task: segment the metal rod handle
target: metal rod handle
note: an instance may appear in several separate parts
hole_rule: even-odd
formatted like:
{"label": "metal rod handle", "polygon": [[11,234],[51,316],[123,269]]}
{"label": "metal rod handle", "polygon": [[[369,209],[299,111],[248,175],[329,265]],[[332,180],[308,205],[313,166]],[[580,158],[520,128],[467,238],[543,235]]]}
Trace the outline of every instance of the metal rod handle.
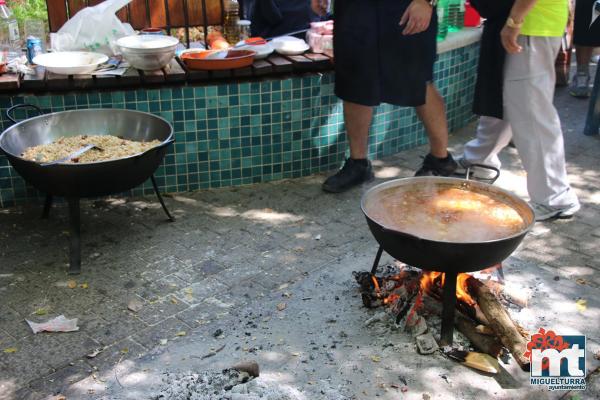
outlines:
{"label": "metal rod handle", "polygon": [[18,104],[7,109],[6,114],[7,118],[13,123],[17,123],[17,120],[12,115],[13,111],[20,108],[31,108],[35,109],[38,113],[39,115],[43,115],[43,111],[37,106],[32,104]]}

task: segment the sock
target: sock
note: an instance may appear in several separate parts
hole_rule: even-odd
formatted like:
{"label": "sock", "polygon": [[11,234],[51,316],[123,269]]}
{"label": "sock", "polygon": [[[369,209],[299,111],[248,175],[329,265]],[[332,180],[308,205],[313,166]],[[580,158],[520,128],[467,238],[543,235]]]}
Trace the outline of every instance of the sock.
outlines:
{"label": "sock", "polygon": [[577,65],[577,75],[582,75],[589,76],[589,64],[586,64],[582,65]]}
{"label": "sock", "polygon": [[364,158],[365,159],[358,159],[352,158],[352,159],[357,165],[364,166],[366,167],[368,164],[368,159]]}

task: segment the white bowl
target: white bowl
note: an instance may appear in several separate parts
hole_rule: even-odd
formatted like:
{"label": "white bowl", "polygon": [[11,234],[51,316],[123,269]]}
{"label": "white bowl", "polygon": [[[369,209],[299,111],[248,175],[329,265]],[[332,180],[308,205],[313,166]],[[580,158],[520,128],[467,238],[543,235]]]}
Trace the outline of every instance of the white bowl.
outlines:
{"label": "white bowl", "polygon": [[273,47],[277,53],[284,55],[298,55],[302,54],[307,51],[311,47],[304,41],[299,39],[295,40],[281,40],[273,39]]}
{"label": "white bowl", "polygon": [[147,71],[156,70],[163,68],[173,59],[179,40],[173,37],[164,35],[133,35],[118,39],[115,43],[121,52],[126,61],[133,67],[138,69]]}
{"label": "white bowl", "polygon": [[100,65],[104,63],[108,60],[108,56],[100,53],[86,52],[53,52],[38,55],[33,59],[33,63],[44,67],[47,71],[58,74],[72,75],[79,74],[90,74]]}

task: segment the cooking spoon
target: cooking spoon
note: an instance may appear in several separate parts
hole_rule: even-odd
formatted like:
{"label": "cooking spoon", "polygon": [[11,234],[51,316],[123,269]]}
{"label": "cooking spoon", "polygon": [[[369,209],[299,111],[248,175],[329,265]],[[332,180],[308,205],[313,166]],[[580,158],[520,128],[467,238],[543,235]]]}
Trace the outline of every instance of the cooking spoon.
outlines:
{"label": "cooking spoon", "polygon": [[291,36],[307,32],[308,28],[296,31],[281,35],[271,37],[267,38],[261,38],[259,37],[246,39],[245,41],[227,49],[219,50],[211,53],[206,56],[205,59],[225,59],[229,51],[237,48],[246,46],[251,45],[258,45],[265,44],[270,41],[277,38],[287,36]]}
{"label": "cooking spoon", "polygon": [[42,163],[41,166],[49,166],[57,164],[66,162],[78,157],[90,150],[95,148],[96,149],[100,151],[104,151],[105,150],[99,147],[94,144],[89,144],[77,150],[66,157],[47,163]]}

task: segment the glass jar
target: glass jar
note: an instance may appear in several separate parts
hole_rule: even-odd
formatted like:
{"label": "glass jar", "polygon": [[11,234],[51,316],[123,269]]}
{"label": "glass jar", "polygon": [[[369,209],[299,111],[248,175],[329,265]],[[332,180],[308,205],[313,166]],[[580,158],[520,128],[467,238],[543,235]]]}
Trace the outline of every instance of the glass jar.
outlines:
{"label": "glass jar", "polygon": [[237,0],[226,0],[225,5],[225,11],[223,31],[225,39],[227,40],[227,42],[233,45],[239,40],[238,26],[239,16],[239,4]]}
{"label": "glass jar", "polygon": [[242,41],[247,39],[251,37],[251,21],[247,20],[239,20],[238,23],[239,40]]}

